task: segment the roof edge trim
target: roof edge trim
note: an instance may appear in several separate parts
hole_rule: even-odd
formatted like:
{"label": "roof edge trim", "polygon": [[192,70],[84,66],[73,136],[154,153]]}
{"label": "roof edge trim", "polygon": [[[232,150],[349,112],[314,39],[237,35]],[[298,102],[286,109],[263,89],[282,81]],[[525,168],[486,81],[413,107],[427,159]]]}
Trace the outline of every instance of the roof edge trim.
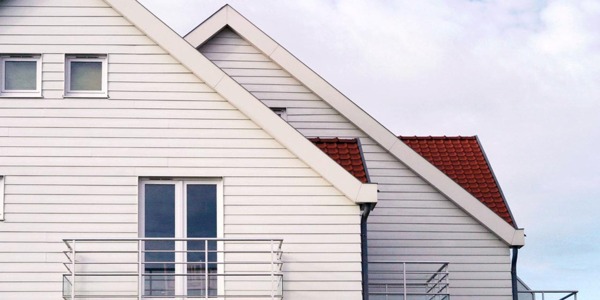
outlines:
{"label": "roof edge trim", "polygon": [[497,178],[490,162],[478,136],[476,134],[475,139],[482,153],[488,167],[495,182],[504,203],[508,211],[508,213],[513,223],[513,226],[518,229],[519,228],[510,207]]}
{"label": "roof edge trim", "polygon": [[[266,106],[226,74],[148,10],[141,4],[135,0],[103,0],[108,4],[192,72],[244,114],[335,187],[350,200],[356,203],[371,202],[377,198],[376,191],[370,186],[373,184],[363,184],[305,138],[296,130],[276,115]],[[218,12],[213,17],[219,16]]]}
{"label": "roof edge trim", "polygon": [[[517,237],[522,235],[522,230],[514,228],[459,185],[401,141],[391,132],[306,65],[229,5],[225,6],[212,16],[213,20],[207,20],[186,36],[186,40],[195,47],[200,46],[225,26],[229,26],[235,31],[255,46],[292,75],[371,137],[380,145],[435,187],[443,194],[486,227],[508,245],[521,247],[525,240]],[[211,24],[210,28],[204,24]],[[219,28],[215,32],[211,31]]]}

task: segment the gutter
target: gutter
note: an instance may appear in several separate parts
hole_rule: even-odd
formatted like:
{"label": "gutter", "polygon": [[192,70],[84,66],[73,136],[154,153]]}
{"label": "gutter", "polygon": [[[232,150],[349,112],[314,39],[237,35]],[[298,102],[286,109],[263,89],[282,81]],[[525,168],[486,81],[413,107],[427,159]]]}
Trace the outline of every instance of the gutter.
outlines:
{"label": "gutter", "polygon": [[367,230],[367,220],[370,213],[375,207],[375,203],[364,203],[360,204],[361,224],[361,248],[362,280],[362,300],[369,300],[369,290],[368,267],[368,253]]}
{"label": "gutter", "polygon": [[512,252],[511,274],[512,288],[512,299],[514,300],[519,300],[518,289],[517,264],[518,254],[519,247],[517,247],[513,246],[512,248],[511,246]]}

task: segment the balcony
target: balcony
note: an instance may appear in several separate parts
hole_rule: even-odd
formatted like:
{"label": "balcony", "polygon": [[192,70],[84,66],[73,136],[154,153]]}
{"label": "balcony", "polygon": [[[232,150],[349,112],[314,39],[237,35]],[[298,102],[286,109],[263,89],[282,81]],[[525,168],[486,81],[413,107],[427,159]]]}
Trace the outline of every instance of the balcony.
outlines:
{"label": "balcony", "polygon": [[369,262],[369,295],[371,300],[450,300],[449,287],[449,283],[448,262]]}
{"label": "balcony", "polygon": [[282,247],[283,240],[259,239],[212,239],[190,238],[184,239],[162,238],[140,238],[138,239],[79,239],[63,240],[69,250],[64,251],[67,258],[65,265],[67,272],[63,277],[63,298],[67,300],[82,299],[183,299],[187,298],[206,299],[236,299],[279,300],[283,298]]}

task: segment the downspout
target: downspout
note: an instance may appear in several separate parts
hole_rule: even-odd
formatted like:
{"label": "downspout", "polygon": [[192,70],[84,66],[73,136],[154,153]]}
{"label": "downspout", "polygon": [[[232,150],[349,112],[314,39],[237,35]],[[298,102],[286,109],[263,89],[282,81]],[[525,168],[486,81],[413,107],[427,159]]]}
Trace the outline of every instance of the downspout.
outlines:
{"label": "downspout", "polygon": [[364,203],[360,204],[361,218],[361,253],[362,275],[362,300],[369,300],[369,294],[368,287],[369,283],[368,278],[368,254],[367,231],[367,220],[370,213],[374,207],[374,203]]}
{"label": "downspout", "polygon": [[512,290],[513,300],[519,300],[518,289],[517,265],[518,253],[519,247],[511,247],[512,249],[512,257],[511,272]]}

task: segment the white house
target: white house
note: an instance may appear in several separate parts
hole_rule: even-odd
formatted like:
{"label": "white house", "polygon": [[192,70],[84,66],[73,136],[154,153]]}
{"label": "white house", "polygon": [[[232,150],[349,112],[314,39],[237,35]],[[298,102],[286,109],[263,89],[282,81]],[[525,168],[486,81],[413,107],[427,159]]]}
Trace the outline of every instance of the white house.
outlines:
{"label": "white house", "polygon": [[182,39],[135,0],[7,0],[0,2],[0,299],[174,299],[197,298],[236,299],[344,299],[420,299],[421,293],[436,299],[512,299],[517,280],[511,253],[525,244],[523,230],[517,228],[512,216],[479,199],[447,173],[395,136],[232,8],[225,6]]}

